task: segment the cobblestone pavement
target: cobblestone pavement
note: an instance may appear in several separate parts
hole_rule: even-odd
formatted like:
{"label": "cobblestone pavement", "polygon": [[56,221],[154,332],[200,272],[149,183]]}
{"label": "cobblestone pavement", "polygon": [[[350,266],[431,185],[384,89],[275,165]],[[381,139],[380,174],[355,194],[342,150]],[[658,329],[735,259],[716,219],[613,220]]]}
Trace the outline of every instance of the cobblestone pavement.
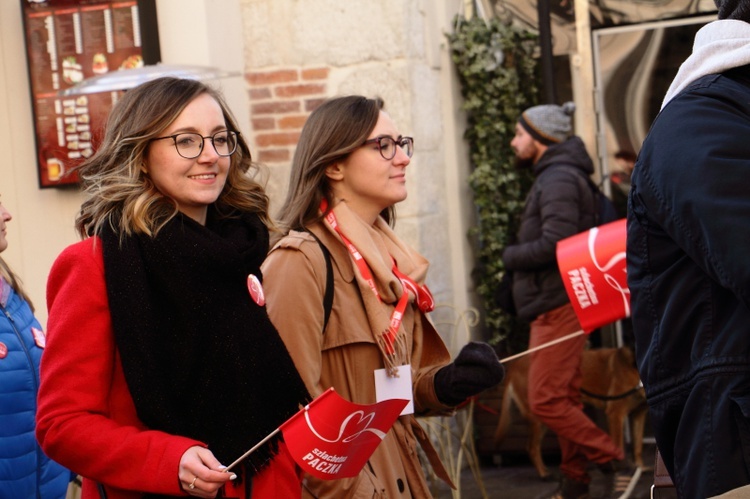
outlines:
{"label": "cobblestone pavement", "polygon": [[[530,499],[545,498],[552,494],[557,488],[557,481],[544,481],[539,478],[535,470],[528,461],[524,462],[520,460],[502,465],[486,465],[481,468],[482,481],[487,494],[483,494],[481,489],[470,470],[466,469],[462,474],[460,499],[483,499],[487,498]],[[653,481],[653,467],[654,445],[645,444],[643,449],[644,463],[646,467],[631,498],[636,499],[648,499],[650,495],[650,488]],[[592,471],[591,499],[601,498],[601,474],[597,471]],[[437,499],[449,499],[453,497],[450,490],[446,487],[439,491]],[[558,473],[557,464],[546,456],[545,460],[552,473]]]}

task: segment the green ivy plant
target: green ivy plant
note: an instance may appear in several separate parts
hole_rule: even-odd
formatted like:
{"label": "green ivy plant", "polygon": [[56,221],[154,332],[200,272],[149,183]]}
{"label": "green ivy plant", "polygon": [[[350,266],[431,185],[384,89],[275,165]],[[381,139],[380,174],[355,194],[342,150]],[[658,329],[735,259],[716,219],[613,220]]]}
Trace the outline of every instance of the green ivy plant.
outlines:
{"label": "green ivy plant", "polygon": [[538,45],[538,35],[498,19],[486,21],[477,17],[470,19],[458,17],[454,21],[455,31],[447,36],[453,61],[458,71],[468,122],[465,137],[469,144],[472,172],[468,180],[473,191],[478,224],[470,230],[476,245],[477,265],[474,272],[476,288],[485,311],[485,325],[494,344],[503,340],[503,349],[509,353],[526,349],[528,343],[528,329],[526,325],[502,311],[493,300],[505,270],[501,257],[504,248],[511,243],[517,232],[521,210],[532,181],[530,172],[518,170],[515,166],[515,155],[510,145],[520,113],[538,102],[538,65],[535,55]]}

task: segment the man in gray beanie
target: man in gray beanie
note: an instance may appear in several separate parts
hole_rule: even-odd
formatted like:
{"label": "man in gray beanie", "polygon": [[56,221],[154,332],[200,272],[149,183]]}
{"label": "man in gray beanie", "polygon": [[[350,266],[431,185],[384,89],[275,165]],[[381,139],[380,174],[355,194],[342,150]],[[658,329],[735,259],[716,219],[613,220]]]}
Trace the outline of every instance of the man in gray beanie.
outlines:
{"label": "man in gray beanie", "polygon": [[[520,164],[529,166],[536,178],[526,199],[516,244],[506,247],[502,257],[506,270],[513,272],[513,299],[519,318],[530,322],[530,348],[564,337],[581,329],[575,312],[569,301],[556,261],[556,246],[558,241],[591,228],[597,223],[597,204],[590,177],[594,170],[593,163],[581,139],[572,135],[571,118],[575,109],[573,102],[562,105],[540,105],[526,110],[520,116],[511,145]],[[563,499],[588,499],[590,478],[586,466],[592,462],[598,464],[605,477],[606,497],[628,497],[640,477],[640,470],[624,462],[624,452],[583,412],[580,389],[582,379],[581,358],[587,337],[581,335],[531,354],[528,381],[528,396],[531,412],[557,434],[562,454],[560,468],[562,475],[560,487],[549,497]]]}
{"label": "man in gray beanie", "polygon": [[680,497],[750,497],[750,251],[750,194],[745,184],[750,172],[750,0],[716,0],[720,18],[697,31],[692,53],[682,65],[643,144],[635,167],[629,199],[627,243],[627,269],[638,367],[645,387],[656,443]]}
{"label": "man in gray beanie", "polygon": [[572,102],[567,102],[563,106],[553,105],[539,105],[528,109],[522,113],[519,122],[524,129],[537,141],[546,146],[565,141],[571,134],[571,117],[575,110],[575,104]]}

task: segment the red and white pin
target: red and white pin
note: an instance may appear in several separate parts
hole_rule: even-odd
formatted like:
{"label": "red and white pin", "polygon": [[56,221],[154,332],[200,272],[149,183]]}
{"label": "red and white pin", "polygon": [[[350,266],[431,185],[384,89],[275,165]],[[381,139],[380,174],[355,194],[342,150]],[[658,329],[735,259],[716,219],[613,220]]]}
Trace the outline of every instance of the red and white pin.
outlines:
{"label": "red and white pin", "polygon": [[4,343],[0,342],[0,359],[4,359],[7,356],[8,352],[8,348]]}
{"label": "red and white pin", "polygon": [[249,274],[247,280],[247,285],[249,293],[254,302],[261,307],[265,305],[265,298],[263,289],[261,284],[258,278],[253,274]]}

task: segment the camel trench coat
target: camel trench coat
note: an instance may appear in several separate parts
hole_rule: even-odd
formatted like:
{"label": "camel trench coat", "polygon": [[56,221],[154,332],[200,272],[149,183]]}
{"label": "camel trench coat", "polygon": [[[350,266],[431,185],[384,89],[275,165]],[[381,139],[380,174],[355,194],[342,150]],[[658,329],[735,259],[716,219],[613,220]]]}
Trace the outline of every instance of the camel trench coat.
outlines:
{"label": "camel trench coat", "polygon": [[[326,287],[326,262],[319,244],[309,233],[293,231],[274,246],[262,268],[268,313],[286,345],[310,393],[315,397],[332,386],[340,396],[354,403],[371,404],[376,402],[374,371],[384,367],[380,352],[373,337],[355,278],[355,269],[347,249],[336,237],[319,224],[310,228],[330,252],[333,272],[334,298],[328,324],[323,332],[324,316],[323,300]],[[306,475],[302,497],[373,498],[431,497],[417,453],[417,442],[421,444],[437,475],[452,485],[434,449],[414,416],[400,416],[378,447],[361,473],[355,478],[325,481]],[[450,354],[432,324],[415,306],[408,306],[402,323],[411,349],[411,362],[415,415],[451,415],[455,408],[438,402],[434,388],[434,374],[451,361]]]}

